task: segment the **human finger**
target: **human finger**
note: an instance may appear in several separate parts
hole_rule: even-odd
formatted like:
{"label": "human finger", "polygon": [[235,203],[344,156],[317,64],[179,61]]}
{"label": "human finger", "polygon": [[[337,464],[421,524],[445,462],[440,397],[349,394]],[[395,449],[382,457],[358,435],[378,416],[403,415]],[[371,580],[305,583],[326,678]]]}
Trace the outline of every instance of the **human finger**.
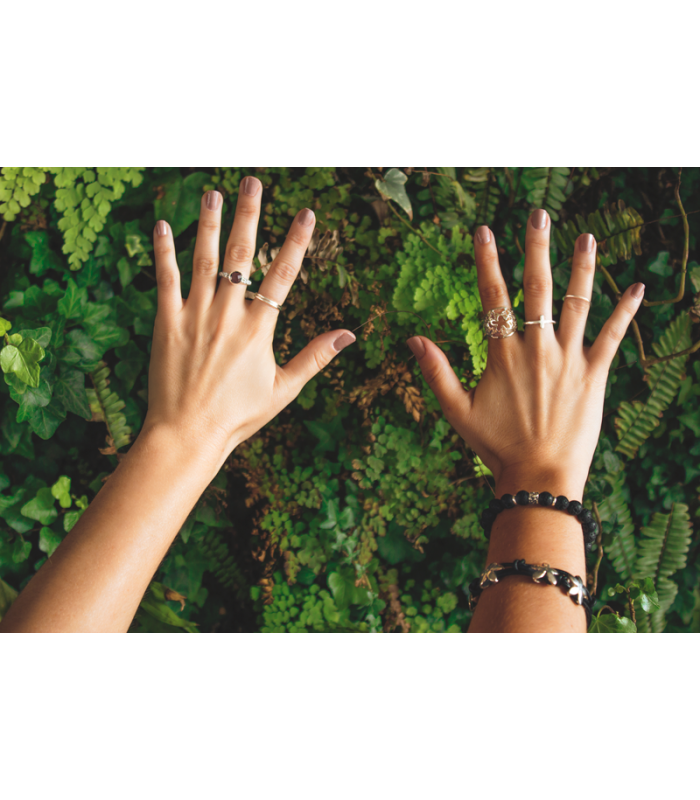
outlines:
{"label": "human finger", "polygon": [[160,220],[156,225],[154,231],[154,251],[156,266],[157,294],[157,315],[171,323],[177,314],[182,311],[183,303],[181,294],[180,275],[177,263],[172,231],[167,222]]}
{"label": "human finger", "polygon": [[[250,277],[256,244],[262,194],[262,182],[253,176],[248,176],[242,180],[240,184],[234,220],[225,251],[222,271],[231,274],[238,271],[245,280]],[[246,284],[234,283],[227,278],[222,278],[215,302],[221,310],[236,308],[241,309],[244,305]]]}
{"label": "human finger", "polygon": [[201,201],[200,214],[193,258],[193,270],[191,286],[187,301],[188,308],[195,306],[201,310],[208,309],[214,298],[219,260],[219,245],[221,221],[221,213],[223,197],[218,191],[209,191],[203,195]]}
{"label": "human finger", "polygon": [[[478,289],[484,314],[497,309],[511,309],[511,305],[508,290],[500,268],[495,238],[487,226],[480,226],[475,233],[474,242]],[[493,347],[502,352],[503,343],[513,336],[509,336],[504,339],[489,336],[488,348],[491,355]],[[499,325],[503,320],[496,318],[495,322]]]}
{"label": "human finger", "polygon": [[[525,263],[523,279],[525,322],[534,322],[542,319],[547,320],[552,319],[552,276],[549,251],[550,245],[550,217],[544,209],[538,209],[532,213],[527,223],[525,247]],[[553,324],[525,325],[525,341],[541,347],[554,337]]]}
{"label": "human finger", "polygon": [[[294,281],[300,270],[303,258],[312,236],[315,220],[314,212],[307,208],[299,212],[292,224],[283,246],[273,262],[258,290],[259,294],[279,304],[283,304]],[[252,304],[251,313],[261,316],[276,315],[278,311],[266,303],[254,300]]]}
{"label": "human finger", "polygon": [[588,353],[589,364],[593,371],[598,373],[600,377],[607,376],[614,357],[627,330],[642,301],[645,287],[643,283],[636,283],[627,289],[619,301],[617,306],[602,328]]}
{"label": "human finger", "polygon": [[276,384],[275,391],[284,407],[298,395],[306,384],[310,380],[329,364],[338,353],[357,339],[351,331],[337,330],[319,335],[313,340],[281,369],[281,380]]}
{"label": "human finger", "polygon": [[562,298],[562,308],[559,325],[557,332],[557,337],[563,348],[572,346],[581,347],[590,305],[594,280],[596,252],[596,242],[594,236],[588,232],[578,237],[574,252],[571,275],[566,294],[574,296]]}
{"label": "human finger", "polygon": [[473,391],[467,393],[453,370],[444,352],[434,343],[425,336],[416,336],[409,339],[407,343],[416,357],[424,378],[435,395],[448,421],[454,426],[458,424],[461,429],[465,428],[467,420],[472,408]]}

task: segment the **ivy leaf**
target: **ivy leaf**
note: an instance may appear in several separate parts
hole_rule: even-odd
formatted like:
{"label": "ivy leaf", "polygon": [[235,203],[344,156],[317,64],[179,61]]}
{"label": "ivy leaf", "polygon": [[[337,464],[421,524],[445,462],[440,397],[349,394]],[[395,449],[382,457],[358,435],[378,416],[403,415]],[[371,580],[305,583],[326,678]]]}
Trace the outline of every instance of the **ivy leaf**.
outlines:
{"label": "ivy leaf", "polygon": [[45,552],[49,558],[55,551],[62,541],[61,537],[48,527],[42,527],[40,531],[39,542],[39,549],[44,552]]}
{"label": "ivy leaf", "polygon": [[12,556],[13,562],[18,563],[22,563],[29,557],[31,550],[31,543],[27,541],[23,540],[18,537],[15,543]]}
{"label": "ivy leaf", "polygon": [[19,405],[16,416],[17,422],[23,422],[31,418],[37,409],[45,407],[49,404],[52,394],[52,388],[42,375],[39,387],[35,389],[31,387],[27,387],[24,393],[15,397],[12,387],[10,393]]}
{"label": "ivy leaf", "polygon": [[117,263],[116,267],[119,275],[119,279],[122,287],[123,288],[130,284],[133,279],[139,272],[139,270],[135,264],[126,257],[122,257]]}
{"label": "ivy leaf", "polygon": [[18,595],[18,592],[0,578],[0,620],[5,615]]}
{"label": "ivy leaf", "polygon": [[35,388],[39,388],[39,378],[40,370],[39,363],[45,356],[45,350],[34,339],[25,339],[19,346],[7,345],[0,352],[0,366],[5,373],[13,373],[26,384]]}
{"label": "ivy leaf", "polygon": [[85,388],[85,374],[79,370],[67,369],[62,371],[60,376],[53,385],[53,395],[58,402],[62,403],[65,410],[73,413],[86,420],[91,420],[92,416]]}
{"label": "ivy leaf", "polygon": [[12,327],[12,323],[4,318],[0,317],[0,336],[5,335]]}
{"label": "ivy leaf", "polygon": [[58,303],[58,311],[67,319],[69,319],[81,316],[82,310],[87,301],[87,289],[78,287],[74,279],[70,277],[68,279],[68,286],[65,293],[62,298]]}
{"label": "ivy leaf", "polygon": [[137,377],[147,362],[147,356],[136,345],[133,341],[129,341],[127,345],[120,347],[115,350],[115,354],[120,360],[116,365],[114,371],[117,376],[124,382],[127,393],[131,393]]}
{"label": "ivy leaf", "polygon": [[352,579],[347,575],[340,572],[334,572],[328,576],[328,584],[337,607],[341,611],[347,608],[350,604],[352,600],[355,588],[354,583],[354,570]]}
{"label": "ivy leaf", "polygon": [[34,339],[42,348],[46,348],[50,343],[52,336],[52,329],[49,327],[43,327],[35,329],[23,329],[17,332],[22,335],[23,339]]}
{"label": "ivy leaf", "polygon": [[588,633],[637,633],[636,625],[629,618],[610,613],[593,617]]}
{"label": "ivy leaf", "polygon": [[49,236],[48,231],[43,231],[32,231],[25,233],[24,237],[26,241],[32,249],[32,257],[29,268],[29,272],[40,277],[49,270],[54,269],[60,271],[64,268],[60,257],[49,248]]}
{"label": "ivy leaf", "polygon": [[61,476],[51,488],[51,492],[53,497],[59,500],[59,503],[63,509],[71,507],[72,502],[70,494],[71,479],[66,476]]}
{"label": "ivy leaf", "polygon": [[75,510],[69,511],[64,515],[63,520],[63,526],[65,531],[68,532],[72,529],[79,519],[83,513],[85,509]]}
{"label": "ivy leaf", "polygon": [[60,356],[62,361],[79,369],[84,372],[89,372],[94,371],[102,356],[99,348],[85,332],[79,328],[74,328],[66,336],[66,345],[62,350]]}
{"label": "ivy leaf", "polygon": [[670,252],[663,251],[658,253],[656,257],[648,266],[648,270],[653,273],[664,277],[668,277],[673,274],[673,267],[669,263]]}
{"label": "ivy leaf", "polygon": [[404,186],[407,180],[407,176],[402,172],[396,168],[392,168],[386,174],[383,180],[376,179],[375,184],[376,188],[385,199],[395,200],[407,214],[411,221],[413,217],[412,207]]}
{"label": "ivy leaf", "polygon": [[21,508],[21,515],[40,522],[44,525],[49,525],[58,517],[58,512],[54,506],[55,501],[50,488],[43,488],[38,491],[36,496]]}
{"label": "ivy leaf", "polygon": [[422,561],[425,556],[415,549],[406,538],[402,528],[394,522],[390,522],[386,534],[377,538],[378,551],[381,557],[387,561],[391,566],[404,562],[413,563]]}
{"label": "ivy leaf", "polygon": [[196,172],[183,179],[180,175],[164,186],[163,196],[154,202],[155,219],[163,219],[169,221],[175,239],[195,221],[199,219],[204,185],[210,182],[211,176],[204,172]]}
{"label": "ivy leaf", "polygon": [[35,409],[34,413],[28,421],[33,431],[42,439],[47,440],[53,435],[58,427],[66,416],[66,412],[63,408],[62,404],[53,400],[48,406]]}
{"label": "ivy leaf", "polygon": [[643,609],[647,614],[654,610],[658,610],[660,606],[658,595],[654,585],[653,578],[649,577],[645,577],[641,583],[640,603]]}

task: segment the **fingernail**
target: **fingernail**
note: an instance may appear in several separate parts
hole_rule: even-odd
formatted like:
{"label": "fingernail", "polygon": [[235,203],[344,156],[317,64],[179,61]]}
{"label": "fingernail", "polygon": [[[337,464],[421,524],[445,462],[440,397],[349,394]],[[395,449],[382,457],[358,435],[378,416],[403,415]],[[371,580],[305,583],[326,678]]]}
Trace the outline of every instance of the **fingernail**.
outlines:
{"label": "fingernail", "polygon": [[532,214],[531,218],[532,226],[536,229],[544,229],[547,223],[547,212],[543,209],[538,209]]}
{"label": "fingernail", "polygon": [[589,233],[582,235],[579,239],[578,247],[581,252],[588,253],[592,252],[594,244],[594,237]]}
{"label": "fingernail", "polygon": [[409,347],[416,357],[418,359],[422,358],[425,353],[425,347],[420,337],[413,337],[407,341]]}
{"label": "fingernail", "polygon": [[645,286],[643,283],[637,283],[632,286],[631,292],[631,296],[637,299],[641,298],[644,294]]}
{"label": "fingernail", "polygon": [[208,191],[205,200],[207,208],[211,210],[217,210],[222,200],[222,195],[217,191]]}
{"label": "fingernail", "polygon": [[487,244],[491,240],[491,236],[490,229],[486,226],[482,226],[477,229],[476,234],[476,238],[479,244]]}
{"label": "fingernail", "polygon": [[315,218],[314,212],[307,208],[308,209],[304,209],[299,213],[298,220],[301,225],[307,226],[311,225]]}
{"label": "fingernail", "polygon": [[249,196],[255,196],[258,192],[261,182],[257,179],[251,176],[247,176],[242,182],[241,187],[244,193]]}
{"label": "fingernail", "polygon": [[356,341],[355,335],[350,332],[343,332],[333,343],[333,348],[338,352],[339,352],[349,345]]}
{"label": "fingernail", "polygon": [[168,231],[168,226],[166,222],[162,220],[159,220],[156,226],[156,231],[159,236],[165,236]]}

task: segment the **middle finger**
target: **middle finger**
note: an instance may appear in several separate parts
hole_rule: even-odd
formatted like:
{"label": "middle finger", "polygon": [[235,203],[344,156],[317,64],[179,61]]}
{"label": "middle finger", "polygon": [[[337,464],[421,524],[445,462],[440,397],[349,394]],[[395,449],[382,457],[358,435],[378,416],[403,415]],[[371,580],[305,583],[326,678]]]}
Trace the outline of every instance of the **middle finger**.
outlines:
{"label": "middle finger", "polygon": [[[549,251],[550,245],[550,217],[544,209],[538,209],[530,216],[526,231],[525,254],[525,263],[523,281],[525,316],[525,322],[538,322],[542,319],[547,320],[552,319],[552,276]],[[531,342],[537,346],[550,342],[554,339],[553,323],[545,323],[543,330],[541,324],[525,325],[524,330],[526,342]]]}

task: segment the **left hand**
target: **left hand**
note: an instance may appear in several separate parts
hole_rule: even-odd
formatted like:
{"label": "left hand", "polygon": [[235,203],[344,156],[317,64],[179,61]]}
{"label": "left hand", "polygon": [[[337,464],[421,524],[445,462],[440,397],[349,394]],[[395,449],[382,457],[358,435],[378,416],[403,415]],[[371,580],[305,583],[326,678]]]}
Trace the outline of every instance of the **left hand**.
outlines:
{"label": "left hand", "polygon": [[[219,241],[221,222],[222,198],[218,192],[209,192],[203,197],[193,262],[193,278],[188,300],[182,299],[172,231],[167,223],[159,222],[154,233],[158,302],[149,373],[149,404],[143,430],[164,429],[193,448],[193,452],[222,462],[238,444],[250,437],[295,399],[306,383],[328,364],[341,349],[356,340],[354,334],[343,329],[320,334],[283,367],[277,366],[271,346],[279,311],[260,300],[245,300],[246,286],[222,278],[217,290],[218,271],[238,272],[249,279],[254,256],[262,193],[262,182],[251,176],[241,182],[235,217],[226,250],[223,266],[219,268]],[[264,296],[282,305],[299,271],[314,229],[315,217],[310,208],[298,212],[284,244],[257,291]],[[159,235],[159,226],[165,226],[163,235]]]}

